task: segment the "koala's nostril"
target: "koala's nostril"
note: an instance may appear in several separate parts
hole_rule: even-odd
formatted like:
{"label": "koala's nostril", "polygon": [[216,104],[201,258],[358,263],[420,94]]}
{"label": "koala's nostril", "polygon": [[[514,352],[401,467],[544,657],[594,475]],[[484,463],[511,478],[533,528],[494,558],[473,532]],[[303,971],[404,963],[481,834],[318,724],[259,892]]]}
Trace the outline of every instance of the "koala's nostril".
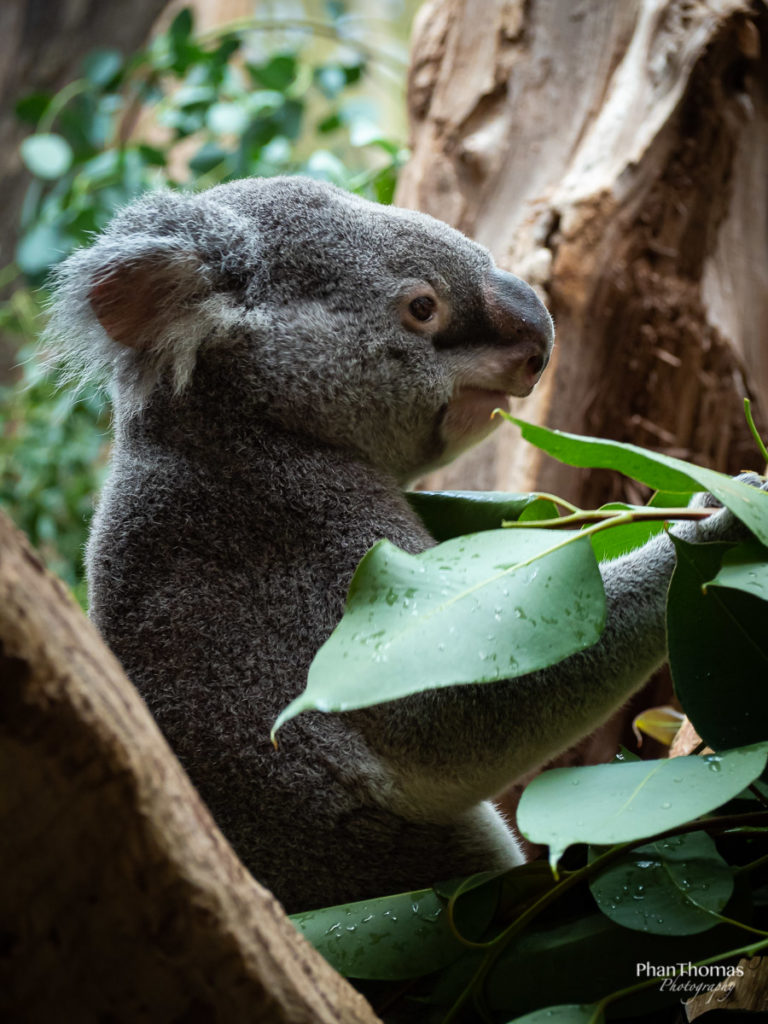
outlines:
{"label": "koala's nostril", "polygon": [[545,363],[544,357],[540,355],[536,355],[529,358],[527,362],[527,367],[532,377],[536,377],[543,371]]}

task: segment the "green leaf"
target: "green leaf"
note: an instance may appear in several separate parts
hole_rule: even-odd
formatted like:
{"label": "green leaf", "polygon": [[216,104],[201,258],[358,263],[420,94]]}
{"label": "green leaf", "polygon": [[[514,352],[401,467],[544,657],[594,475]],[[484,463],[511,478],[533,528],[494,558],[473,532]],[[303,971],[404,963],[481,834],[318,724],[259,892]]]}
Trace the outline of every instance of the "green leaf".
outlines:
{"label": "green leaf", "polygon": [[284,93],[293,82],[298,72],[298,67],[296,55],[291,53],[276,54],[264,65],[249,68],[252,74],[265,89],[272,89]]}
{"label": "green leaf", "polygon": [[306,165],[306,172],[309,176],[341,185],[346,181],[346,170],[341,160],[328,150],[318,149],[309,156]]}
{"label": "green leaf", "polygon": [[197,151],[189,160],[188,163],[190,170],[197,174],[204,174],[224,163],[232,154],[217,143],[209,142],[204,144]]}
{"label": "green leaf", "polygon": [[185,44],[191,35],[194,23],[193,14],[191,8],[185,6],[176,16],[173,20],[168,30],[168,35],[175,45],[178,46]]}
{"label": "green leaf", "polygon": [[330,99],[334,98],[344,89],[347,84],[347,78],[343,69],[338,65],[332,64],[316,68],[314,73],[315,83],[323,94]]}
{"label": "green leaf", "polygon": [[123,64],[122,54],[116,49],[101,48],[92,51],[86,56],[83,62],[83,72],[86,78],[96,85],[104,87],[114,80],[121,71]]}
{"label": "green leaf", "polygon": [[23,140],[20,147],[20,151],[23,162],[34,175],[45,180],[52,180],[60,178],[70,169],[73,159],[73,151],[66,139],[59,135],[51,133],[32,135]]}
{"label": "green leaf", "polygon": [[555,538],[545,530],[489,531],[449,541],[413,556],[385,541],[379,542],[361,561],[350,586],[345,615],[310,667],[307,689],[281,713],[272,731],[303,710],[313,709],[338,711],[365,707],[425,690],[463,683],[496,681],[542,668],[594,643],[602,630],[605,612],[603,584],[588,539],[575,532],[560,531]]}
{"label": "green leaf", "polygon": [[37,125],[39,121],[47,109],[51,101],[52,97],[50,93],[46,92],[36,92],[27,94],[17,101],[15,108],[15,112],[16,116],[19,120],[32,125]]}
{"label": "green leaf", "polygon": [[708,583],[707,587],[721,587],[741,590],[762,600],[768,600],[768,548],[756,543],[744,543],[725,552],[721,568],[715,577]]}
{"label": "green leaf", "polygon": [[719,854],[713,840],[703,831],[677,836],[672,836],[638,847],[611,864],[590,882],[590,890],[603,913],[618,924],[635,930],[664,935],[694,934],[708,930],[720,923],[716,916],[725,906],[732,895],[734,883],[732,871]]}
{"label": "green leaf", "polygon": [[598,1004],[585,1005],[567,1004],[561,1004],[536,1010],[523,1016],[515,1018],[508,1024],[603,1024],[605,1017]]}
{"label": "green leaf", "polygon": [[529,784],[523,793],[517,812],[518,829],[532,842],[550,845],[550,863],[555,864],[569,845],[582,842],[598,845],[610,845],[642,839],[685,823],[711,811],[730,799],[762,773],[768,753],[768,742],[707,757],[688,756],[662,760],[555,769],[543,772]]}
{"label": "green leaf", "polygon": [[231,102],[218,102],[211,105],[206,116],[208,128],[216,134],[240,134],[246,129],[249,119],[249,115],[242,105]]}
{"label": "green leaf", "polygon": [[[714,749],[718,750],[768,740],[768,610],[764,600],[753,596],[750,591],[709,584],[720,576],[720,565],[728,546],[723,544],[690,544],[670,534],[677,552],[677,562],[669,589],[667,617],[669,660],[676,691],[685,711],[702,739]],[[737,575],[742,578],[743,565],[726,570],[726,577]]]}
{"label": "green leaf", "polygon": [[724,474],[629,444],[585,437],[552,430],[531,424],[503,413],[504,417],[519,426],[524,438],[562,462],[574,466],[589,468],[606,468],[616,470],[657,490],[680,492],[690,492],[698,487],[711,493],[752,531],[764,544],[768,545],[768,494]]}
{"label": "green leaf", "polygon": [[[597,532],[591,536],[592,547],[598,561],[602,562],[617,558],[641,547],[653,536],[663,531],[664,527],[663,522],[645,521],[638,521],[613,527]],[[637,507],[623,503],[615,502],[600,507],[609,510],[631,510]]]}
{"label": "green leaf", "polygon": [[407,500],[434,538],[440,542],[466,534],[492,529],[499,529],[504,521],[517,521],[525,509],[539,500],[535,494],[513,494],[502,492],[484,492],[474,491],[438,492],[417,491],[405,493]]}
{"label": "green leaf", "polygon": [[[343,975],[354,978],[390,980],[418,977],[451,963],[465,953],[467,947],[451,932],[446,912],[446,901],[429,889],[292,915],[291,921],[316,949]],[[464,924],[468,927],[467,937],[478,938],[492,917],[494,906],[485,899],[475,903],[476,911],[465,918]]]}
{"label": "green leaf", "polygon": [[20,269],[30,278],[36,279],[63,258],[72,247],[72,240],[56,225],[37,224],[22,236],[16,248],[16,261]]}
{"label": "green leaf", "polygon": [[558,508],[554,502],[548,499],[534,496],[534,500],[527,504],[521,513],[517,521],[520,522],[530,522],[547,520],[551,520],[559,518]]}
{"label": "green leaf", "polygon": [[656,491],[648,502],[648,507],[665,508],[684,508],[688,506],[696,491],[684,492]]}

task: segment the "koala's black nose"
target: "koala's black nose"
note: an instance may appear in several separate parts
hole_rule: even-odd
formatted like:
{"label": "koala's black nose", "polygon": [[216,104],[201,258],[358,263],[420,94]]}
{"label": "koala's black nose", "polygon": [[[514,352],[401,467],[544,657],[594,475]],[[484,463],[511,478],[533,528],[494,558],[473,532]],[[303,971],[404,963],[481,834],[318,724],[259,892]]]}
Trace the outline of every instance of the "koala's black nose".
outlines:
{"label": "koala's black nose", "polygon": [[501,344],[519,345],[530,350],[528,366],[532,374],[538,376],[544,369],[549,359],[554,340],[554,328],[551,316],[530,286],[512,274],[494,267],[487,277],[484,292],[487,316],[494,333]]}

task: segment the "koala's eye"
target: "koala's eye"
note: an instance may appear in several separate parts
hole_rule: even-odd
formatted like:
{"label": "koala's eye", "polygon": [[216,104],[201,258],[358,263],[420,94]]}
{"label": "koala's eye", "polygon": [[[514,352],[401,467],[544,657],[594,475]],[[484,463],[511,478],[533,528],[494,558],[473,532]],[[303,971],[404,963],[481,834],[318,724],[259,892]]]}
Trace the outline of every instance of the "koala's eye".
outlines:
{"label": "koala's eye", "polygon": [[402,294],[399,305],[399,314],[402,325],[408,331],[423,336],[434,335],[445,327],[449,313],[449,308],[445,300],[440,298],[427,281],[414,282],[409,289]]}
{"label": "koala's eye", "polygon": [[426,295],[421,295],[411,300],[408,307],[411,314],[415,319],[422,322],[426,322],[430,320],[434,314],[436,309],[436,303],[433,297]]}

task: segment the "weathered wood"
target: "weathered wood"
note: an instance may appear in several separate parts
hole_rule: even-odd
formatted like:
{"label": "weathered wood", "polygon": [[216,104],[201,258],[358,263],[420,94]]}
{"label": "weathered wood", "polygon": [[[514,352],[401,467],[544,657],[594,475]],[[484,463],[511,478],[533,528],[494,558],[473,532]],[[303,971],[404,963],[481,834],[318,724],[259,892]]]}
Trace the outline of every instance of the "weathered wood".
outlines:
{"label": "weathered wood", "polygon": [[46,572],[19,532],[0,514],[0,876],[0,1019],[12,1022],[91,1021],[158,1022],[176,1021],[355,1022],[370,1024],[377,1020],[365,1001],[297,934],[274,898],[252,879],[226,843],[122,670],[59,581]]}
{"label": "weathered wood", "polygon": [[[741,396],[749,390],[768,409],[768,353],[763,336],[768,324],[768,239],[764,230],[768,198],[768,66],[761,56],[768,24],[765,4],[740,0],[574,0],[432,0],[421,10],[414,35],[410,90],[413,157],[402,177],[397,201],[446,219],[488,246],[501,264],[540,286],[555,316],[559,337],[555,360],[533,397],[515,405],[521,415],[559,428],[629,440],[732,472],[760,464],[741,415]],[[554,490],[586,505],[616,497],[640,497],[631,487],[608,477],[560,467],[520,443],[513,428],[504,427],[489,445],[428,479],[427,486]]]}

